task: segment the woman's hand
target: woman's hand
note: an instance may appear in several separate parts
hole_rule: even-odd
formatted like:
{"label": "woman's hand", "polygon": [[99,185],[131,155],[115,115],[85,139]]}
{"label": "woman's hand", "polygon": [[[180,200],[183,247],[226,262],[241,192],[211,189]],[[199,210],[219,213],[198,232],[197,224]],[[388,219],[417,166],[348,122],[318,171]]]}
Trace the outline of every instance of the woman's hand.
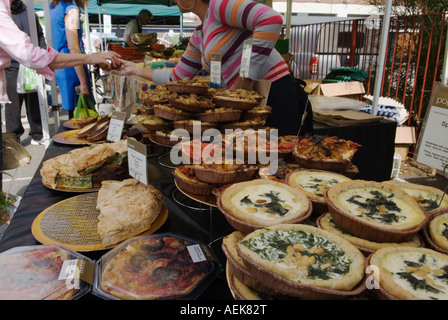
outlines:
{"label": "woman's hand", "polygon": [[115,69],[120,67],[123,60],[119,59],[121,57],[118,53],[111,51],[107,51],[109,52],[104,52],[92,54],[90,54],[89,64],[98,64],[102,67],[106,65],[108,69]]}
{"label": "woman's hand", "polygon": [[134,63],[130,62],[131,61],[121,60],[120,58],[120,67],[111,70],[111,73],[120,75],[124,76],[137,75],[138,71],[138,70]]}

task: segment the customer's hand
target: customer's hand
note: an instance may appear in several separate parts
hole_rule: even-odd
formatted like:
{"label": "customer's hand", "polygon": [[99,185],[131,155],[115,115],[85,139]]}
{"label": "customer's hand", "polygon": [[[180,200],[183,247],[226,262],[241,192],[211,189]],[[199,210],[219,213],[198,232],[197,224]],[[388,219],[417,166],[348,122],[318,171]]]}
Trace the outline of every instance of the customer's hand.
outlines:
{"label": "customer's hand", "polygon": [[102,67],[107,66],[108,69],[115,69],[120,67],[121,63],[120,55],[118,53],[111,51],[99,53],[94,54],[90,54],[89,64],[97,64],[101,66]]}
{"label": "customer's hand", "polygon": [[120,64],[119,68],[113,69],[112,68],[111,73],[120,75],[124,76],[135,75],[138,73],[138,70],[134,63],[132,63],[132,62],[120,59],[121,66]]}

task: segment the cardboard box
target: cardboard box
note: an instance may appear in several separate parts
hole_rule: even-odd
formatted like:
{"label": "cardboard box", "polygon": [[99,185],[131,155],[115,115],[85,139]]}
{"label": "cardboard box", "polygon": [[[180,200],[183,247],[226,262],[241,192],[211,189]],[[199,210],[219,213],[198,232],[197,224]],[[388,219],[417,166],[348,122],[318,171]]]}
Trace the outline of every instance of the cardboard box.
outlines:
{"label": "cardboard box", "polygon": [[401,126],[403,127],[397,127],[396,131],[395,144],[395,152],[401,155],[402,160],[406,159],[409,152],[409,150],[410,146],[416,143],[415,131],[414,127]]}
{"label": "cardboard box", "polygon": [[321,78],[316,80],[304,80],[307,84],[305,91],[313,95],[319,95],[337,97],[343,97],[360,100],[365,92],[365,89],[363,83],[358,81],[343,82],[337,83],[322,83]]}

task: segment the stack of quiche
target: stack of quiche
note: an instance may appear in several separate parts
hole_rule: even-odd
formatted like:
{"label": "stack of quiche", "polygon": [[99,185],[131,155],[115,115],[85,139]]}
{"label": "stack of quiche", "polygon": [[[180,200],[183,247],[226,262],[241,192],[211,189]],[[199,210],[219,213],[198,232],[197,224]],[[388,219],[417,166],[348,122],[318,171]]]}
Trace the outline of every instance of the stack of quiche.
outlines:
{"label": "stack of quiche", "polygon": [[164,85],[158,85],[153,89],[141,93],[140,98],[143,105],[135,110],[135,116],[130,122],[139,123],[145,126],[150,132],[151,141],[165,145],[174,146],[180,141],[180,137],[170,139],[173,129],[185,129],[189,134],[193,134],[194,125],[201,125],[196,127],[195,132],[201,134],[208,129],[217,129],[223,132],[227,129],[258,129],[264,127],[266,119],[271,111],[271,107],[259,105],[265,97],[255,91],[240,89],[211,89],[208,83],[197,77],[192,79],[186,79],[170,82]]}

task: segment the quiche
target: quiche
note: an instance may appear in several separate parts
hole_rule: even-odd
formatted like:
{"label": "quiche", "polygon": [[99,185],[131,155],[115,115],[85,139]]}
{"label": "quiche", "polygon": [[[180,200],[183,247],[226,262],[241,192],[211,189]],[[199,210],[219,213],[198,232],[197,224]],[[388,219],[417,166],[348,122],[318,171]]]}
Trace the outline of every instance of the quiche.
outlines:
{"label": "quiche", "polygon": [[148,106],[152,106],[156,104],[163,104],[168,102],[171,93],[166,87],[162,85],[157,85],[154,89],[145,91],[141,91],[139,97],[143,104],[144,105]]}
{"label": "quiche", "polygon": [[131,124],[140,124],[149,129],[150,130],[155,130],[153,131],[159,130],[168,129],[172,127],[172,125],[170,121],[164,119],[159,117],[156,115],[135,115],[130,121]]}
{"label": "quiche", "polygon": [[326,171],[314,170],[301,170],[293,172],[287,176],[286,180],[287,184],[295,188],[302,190],[313,203],[314,210],[316,210],[316,205],[320,206],[321,210],[326,210],[327,206],[324,196],[325,191],[332,186],[340,182],[352,180],[351,179],[341,174]]}
{"label": "quiche", "polygon": [[328,170],[332,171],[344,169],[347,163],[350,163],[357,150],[360,145],[352,141],[343,139],[336,136],[327,136],[313,135],[315,136],[304,137],[300,137],[297,142],[292,151],[292,153],[297,163],[307,168],[315,169]]}
{"label": "quiche", "polygon": [[343,237],[360,249],[364,253],[369,254],[385,246],[406,246],[419,247],[423,246],[423,242],[421,238],[417,234],[409,241],[398,243],[376,242],[357,237],[350,234],[336,224],[329,213],[325,213],[317,219],[316,224],[317,222],[318,227],[327,231],[332,232],[339,235]]}
{"label": "quiche", "polygon": [[252,179],[258,170],[258,167],[254,165],[237,164],[235,161],[230,162],[224,158],[220,163],[212,162],[208,164],[204,162],[200,164],[194,164],[193,166],[195,175],[200,181],[208,183],[217,184],[225,184],[239,182],[248,180]]}
{"label": "quiche", "polygon": [[325,195],[329,210],[335,222],[347,231],[352,234],[369,240],[383,242],[392,242],[409,240],[413,234],[421,229],[426,221],[427,217],[425,212],[415,200],[404,191],[391,185],[373,181],[357,180],[352,180],[339,183],[329,188]]}
{"label": "quiche", "polygon": [[419,203],[426,212],[429,212],[436,209],[440,208],[444,208],[448,207],[448,197],[444,197],[443,191],[437,188],[407,182],[403,182],[393,180],[384,182],[398,187],[406,192]]}
{"label": "quiche", "polygon": [[431,219],[429,223],[428,228],[430,238],[434,243],[436,245],[442,249],[448,252],[448,211],[444,212],[446,213],[439,214]]}
{"label": "quiche", "polygon": [[262,284],[250,273],[245,268],[242,258],[238,255],[237,248],[238,243],[246,236],[239,231],[235,231],[224,237],[222,243],[222,249],[227,259],[227,265],[231,272],[233,278],[229,278],[229,285],[233,284],[235,290],[239,288],[247,292],[252,292],[252,294],[256,295],[255,291],[272,297],[279,296],[278,292]]}
{"label": "quiche", "polygon": [[448,255],[427,248],[401,247],[391,246],[379,249],[370,257],[370,264],[379,268],[379,284],[382,289],[397,299],[404,300],[448,300]]}
{"label": "quiche", "polygon": [[182,110],[175,108],[168,104],[158,104],[153,106],[154,112],[155,115],[160,118],[167,120],[175,121],[182,120],[190,119],[191,118],[191,114]]}
{"label": "quiche", "polygon": [[194,297],[201,293],[206,287],[201,284],[215,276],[219,268],[213,260],[207,260],[195,262],[190,254],[188,247],[198,244],[189,239],[167,233],[162,234],[132,238],[122,245],[117,247],[102,258],[100,281],[100,290],[114,299],[139,300],[171,299],[190,298]]}
{"label": "quiche", "polygon": [[337,297],[338,295],[343,296],[349,292],[356,291],[364,277],[365,259],[362,253],[353,245],[343,238],[335,234],[309,225],[299,224],[281,224],[256,230],[243,238],[238,244],[237,249],[246,267],[259,281],[284,294],[309,299],[309,295],[318,293],[323,295],[327,294]]}
{"label": "quiche", "polygon": [[183,165],[185,166],[180,166],[176,168],[173,172],[174,177],[177,187],[184,191],[194,194],[199,195],[209,195],[212,190],[212,185],[198,180],[194,173],[194,168],[189,165]]}
{"label": "quiche", "polygon": [[220,195],[218,202],[218,206],[225,215],[257,227],[264,227],[276,224],[301,221],[307,218],[311,213],[312,207],[311,203],[304,193],[283,183],[265,179],[254,179],[254,180],[236,183],[225,189]]}
{"label": "quiche", "polygon": [[64,249],[57,246],[49,245],[51,246],[35,246],[19,247],[11,249],[0,254],[0,300],[67,300],[72,298],[80,290],[73,287],[67,286],[66,280],[58,280],[60,275],[64,261],[71,259],[70,253]]}

